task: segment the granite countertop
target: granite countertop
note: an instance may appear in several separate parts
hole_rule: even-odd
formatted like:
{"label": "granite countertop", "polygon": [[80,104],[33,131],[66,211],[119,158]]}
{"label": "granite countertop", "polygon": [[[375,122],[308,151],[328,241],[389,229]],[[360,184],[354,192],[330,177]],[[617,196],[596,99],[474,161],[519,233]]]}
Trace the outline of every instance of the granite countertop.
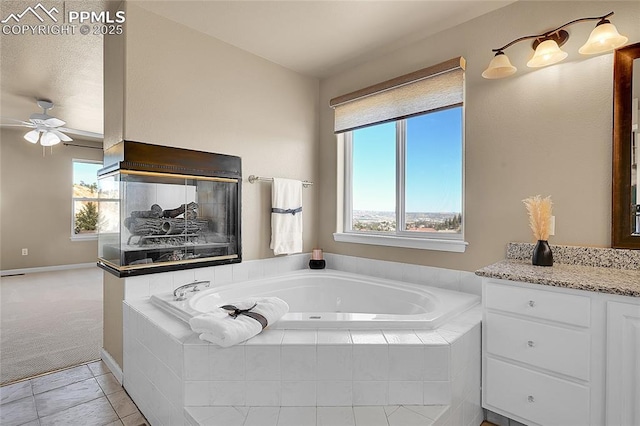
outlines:
{"label": "granite countertop", "polygon": [[556,263],[551,267],[533,266],[530,260],[506,259],[480,269],[475,272],[478,276],[517,281],[568,288],[627,296],[640,297],[640,270],[630,270],[607,267],[599,267]]}

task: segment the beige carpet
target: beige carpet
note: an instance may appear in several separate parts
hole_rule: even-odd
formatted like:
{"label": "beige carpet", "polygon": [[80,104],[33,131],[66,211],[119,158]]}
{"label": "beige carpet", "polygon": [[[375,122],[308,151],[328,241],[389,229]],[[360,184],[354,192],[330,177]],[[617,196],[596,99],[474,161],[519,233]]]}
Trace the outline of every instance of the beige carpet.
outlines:
{"label": "beige carpet", "polygon": [[102,271],[96,267],[90,268],[41,273],[36,273],[17,276],[8,276],[0,278],[0,384],[4,384],[25,378],[98,359],[102,345]]}

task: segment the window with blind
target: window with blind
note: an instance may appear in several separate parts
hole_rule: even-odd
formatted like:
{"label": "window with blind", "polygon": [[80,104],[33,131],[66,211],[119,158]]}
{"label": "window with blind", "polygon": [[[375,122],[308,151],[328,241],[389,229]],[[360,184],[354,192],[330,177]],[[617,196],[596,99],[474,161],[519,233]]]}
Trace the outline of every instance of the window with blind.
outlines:
{"label": "window with blind", "polygon": [[464,232],[464,58],[456,58],[449,61],[333,99],[330,104],[335,110],[335,132],[342,135],[344,168],[343,183],[343,222],[341,231],[333,235],[337,241],[461,252],[465,250]]}

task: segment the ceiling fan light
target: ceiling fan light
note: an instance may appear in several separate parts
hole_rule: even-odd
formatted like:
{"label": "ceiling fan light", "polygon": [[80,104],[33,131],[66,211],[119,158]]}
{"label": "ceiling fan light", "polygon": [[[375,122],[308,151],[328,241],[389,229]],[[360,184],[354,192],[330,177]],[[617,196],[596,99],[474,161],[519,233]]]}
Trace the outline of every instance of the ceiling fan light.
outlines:
{"label": "ceiling fan light", "polygon": [[517,71],[516,67],[512,65],[508,57],[502,51],[498,51],[485,71],[482,73],[482,77],[486,79],[498,79],[507,77],[513,74]]}
{"label": "ceiling fan light", "polygon": [[30,131],[24,135],[24,139],[33,144],[36,144],[38,141],[40,135],[38,130],[32,130]]}
{"label": "ceiling fan light", "polygon": [[602,53],[610,51],[622,46],[627,43],[628,38],[619,34],[616,27],[607,20],[603,20],[597,24],[591,33],[586,43],[579,49],[579,53],[586,55]]}
{"label": "ceiling fan light", "polygon": [[51,132],[45,132],[43,134],[40,142],[42,146],[52,146],[58,144],[61,140],[58,136]]}
{"label": "ceiling fan light", "polygon": [[565,59],[568,55],[568,53],[561,50],[556,41],[549,39],[543,41],[538,45],[532,58],[527,62],[527,66],[534,68],[546,66],[557,63]]}
{"label": "ceiling fan light", "polygon": [[62,126],[66,124],[66,122],[57,118],[53,117],[49,118],[44,121],[44,124],[50,127],[58,127]]}

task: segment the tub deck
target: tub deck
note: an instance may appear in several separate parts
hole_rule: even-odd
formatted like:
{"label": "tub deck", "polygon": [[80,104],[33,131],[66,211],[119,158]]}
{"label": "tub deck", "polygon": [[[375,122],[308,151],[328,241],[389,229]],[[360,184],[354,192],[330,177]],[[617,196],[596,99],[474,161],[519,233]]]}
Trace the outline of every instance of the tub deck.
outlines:
{"label": "tub deck", "polygon": [[410,330],[414,329],[433,330],[465,311],[480,303],[480,298],[475,295],[394,280],[371,277],[334,270],[304,270],[267,278],[217,286],[197,292],[189,292],[186,300],[176,301],[172,293],[157,294],[150,296],[153,304],[186,322],[194,316],[226,304],[232,304],[249,296],[254,297],[276,296],[286,301],[290,307],[290,312],[269,328],[286,329],[337,329]]}

